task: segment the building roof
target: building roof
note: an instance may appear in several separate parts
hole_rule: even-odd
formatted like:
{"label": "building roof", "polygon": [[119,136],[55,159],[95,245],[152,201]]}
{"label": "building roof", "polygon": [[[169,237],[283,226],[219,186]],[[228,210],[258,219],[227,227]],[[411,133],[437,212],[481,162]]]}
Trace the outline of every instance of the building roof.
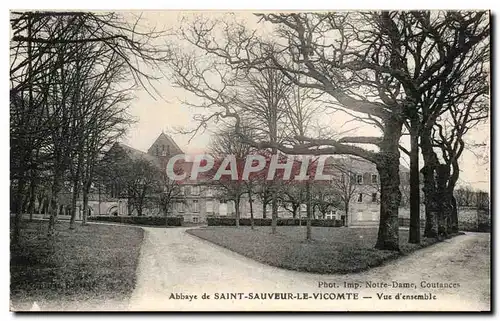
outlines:
{"label": "building roof", "polygon": [[[333,155],[325,160],[325,167],[329,165],[333,167],[338,166],[342,166],[347,168],[351,171],[355,173],[377,173],[376,165],[373,163],[364,159],[358,157],[350,156],[337,155]],[[400,172],[409,172],[409,169],[404,166],[400,164],[399,168]]]}
{"label": "building roof", "polygon": [[148,154],[144,152],[126,145],[122,143],[116,143],[112,146],[112,150],[114,148],[118,148],[122,150],[125,154],[127,156],[132,160],[136,160],[143,159],[149,161],[155,165],[159,167],[161,167],[161,163],[160,163],[158,158],[154,156]]}
{"label": "building roof", "polygon": [[170,155],[168,156],[171,156],[179,154],[183,154],[182,150],[171,137],[162,132],[148,150],[147,153],[151,155],[155,155],[155,150],[156,146],[170,146]]}

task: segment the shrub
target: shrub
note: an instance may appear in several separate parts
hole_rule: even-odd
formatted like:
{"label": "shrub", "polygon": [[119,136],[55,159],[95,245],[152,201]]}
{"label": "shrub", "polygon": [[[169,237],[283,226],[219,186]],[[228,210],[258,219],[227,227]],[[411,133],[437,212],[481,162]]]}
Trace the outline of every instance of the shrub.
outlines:
{"label": "shrub", "polygon": [[[151,226],[165,226],[165,217],[153,216],[93,216],[88,219],[92,221],[111,222],[125,224],[129,224]],[[178,216],[174,217],[168,217],[168,222],[167,220],[169,226],[182,226],[183,220],[183,216]]]}
{"label": "shrub", "polygon": [[[237,220],[233,217],[207,217],[208,226],[235,226]],[[339,227],[343,225],[341,220],[334,220],[312,219],[311,222],[311,226],[326,227]],[[290,218],[278,218],[277,223],[278,226],[296,226],[301,225],[305,226],[307,223],[306,219]],[[254,221],[255,226],[271,226],[272,219],[268,218],[265,219],[261,218],[255,218]],[[250,218],[240,218],[239,222],[241,226],[250,226],[251,222]]]}
{"label": "shrub", "polygon": [[[481,223],[477,224],[477,222],[465,221],[459,221],[458,224],[458,228],[460,231],[481,232],[490,232],[490,225],[487,223]],[[408,218],[399,217],[399,226],[402,227],[409,227],[410,225],[410,219]],[[425,220],[420,219],[420,222],[421,228],[425,228]]]}
{"label": "shrub", "polygon": [[[401,227],[409,227],[410,225],[410,218],[400,217],[398,219],[400,228]],[[421,228],[424,228],[425,226],[425,220],[420,219],[420,224]]]}

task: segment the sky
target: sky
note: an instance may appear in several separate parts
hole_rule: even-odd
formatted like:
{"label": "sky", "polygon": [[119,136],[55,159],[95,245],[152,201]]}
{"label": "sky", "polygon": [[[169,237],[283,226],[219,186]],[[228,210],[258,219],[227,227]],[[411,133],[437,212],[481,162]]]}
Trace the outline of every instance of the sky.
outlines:
{"label": "sky", "polygon": [[[129,146],[145,151],[149,148],[162,131],[170,135],[186,153],[200,153],[205,151],[210,141],[210,131],[217,128],[210,128],[207,132],[199,134],[194,137],[177,132],[179,128],[190,129],[197,125],[193,120],[193,115],[197,112],[191,107],[185,106],[181,101],[188,95],[181,89],[175,88],[169,80],[164,78],[155,84],[155,89],[162,95],[153,97],[144,90],[138,90],[134,93],[136,97],[132,103],[129,112],[136,121],[122,141]],[[476,189],[489,190],[489,157],[477,157],[478,153],[489,154],[489,150],[465,150],[462,156],[459,185],[467,185]],[[198,14],[195,12],[182,12],[166,11],[147,11],[142,14],[143,23],[162,29],[174,28],[178,26],[179,19],[184,15]],[[332,115],[316,115],[325,124],[329,124],[337,131],[343,131],[347,129],[356,127],[360,124],[348,122],[351,116],[339,113]],[[467,140],[477,142],[490,142],[490,130],[489,123],[474,128],[468,133]],[[249,26],[257,26],[257,19],[249,12],[238,12],[238,17],[247,22]],[[373,135],[378,133],[373,130],[366,127],[358,130],[357,135]],[[403,155],[400,163],[408,167],[408,159]],[[404,137],[401,142],[407,147],[409,140]],[[219,15],[224,14],[219,12],[203,13],[204,14]],[[341,125],[348,121],[347,125]]]}

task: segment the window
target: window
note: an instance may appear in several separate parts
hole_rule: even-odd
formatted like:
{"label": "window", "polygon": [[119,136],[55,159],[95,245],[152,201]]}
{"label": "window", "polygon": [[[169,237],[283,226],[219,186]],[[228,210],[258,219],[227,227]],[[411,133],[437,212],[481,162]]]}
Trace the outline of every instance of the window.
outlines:
{"label": "window", "polygon": [[184,194],[187,195],[191,195],[191,186],[186,186],[184,189]]}
{"label": "window", "polygon": [[363,175],[359,174],[357,174],[356,179],[356,183],[359,184],[363,184]]}
{"label": "window", "polygon": [[209,200],[207,200],[206,203],[206,212],[208,213],[212,213],[214,212],[213,207],[213,201]]}
{"label": "window", "polygon": [[327,213],[326,212],[326,216],[325,218],[329,220],[335,219],[336,217],[336,211],[331,211]]}
{"label": "window", "polygon": [[372,193],[372,202],[375,202],[373,203],[377,202],[377,193]]}
{"label": "window", "polygon": [[218,206],[218,211],[220,216],[226,216],[227,214],[227,205],[226,201],[220,201],[219,208]]}
{"label": "window", "polygon": [[200,193],[200,186],[193,186],[192,189],[192,194],[195,195],[199,195]]}
{"label": "window", "polygon": [[363,201],[363,194],[361,193],[359,193],[358,197],[357,202],[360,203]]}
{"label": "window", "polygon": [[199,218],[197,217],[193,217],[192,219],[193,223],[198,223],[199,222]]}
{"label": "window", "polygon": [[359,209],[357,213],[356,214],[356,221],[362,221],[363,219],[363,210]]}
{"label": "window", "polygon": [[199,205],[198,200],[193,200],[192,202],[193,212],[199,212]]}
{"label": "window", "polygon": [[177,204],[177,211],[180,212],[184,212],[184,203],[180,203],[182,202],[178,203]]}
{"label": "window", "polygon": [[372,174],[371,177],[371,183],[373,184],[377,184],[378,182],[378,176],[376,174]]}

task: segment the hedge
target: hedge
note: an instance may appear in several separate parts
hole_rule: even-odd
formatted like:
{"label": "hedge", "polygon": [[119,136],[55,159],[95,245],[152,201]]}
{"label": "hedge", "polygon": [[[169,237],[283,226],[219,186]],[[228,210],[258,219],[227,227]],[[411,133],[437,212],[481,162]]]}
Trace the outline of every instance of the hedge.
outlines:
{"label": "hedge", "polygon": [[[94,221],[111,222],[126,224],[130,224],[152,226],[165,226],[165,217],[153,216],[92,216],[87,219]],[[183,216],[178,216],[174,217],[168,217],[168,226],[182,226],[183,220]]]}
{"label": "hedge", "polygon": [[[409,227],[410,225],[410,218],[399,217],[398,219],[400,228],[401,227]],[[421,218],[420,223],[421,228],[425,228],[425,220],[422,220]]]}
{"label": "hedge", "polygon": [[[235,226],[236,222],[234,217],[207,217],[208,226]],[[326,227],[339,227],[343,226],[343,221],[339,220],[333,220],[311,219],[311,226]],[[293,226],[306,225],[306,219],[302,219],[300,224],[300,219],[286,218],[277,218],[277,226]],[[255,226],[271,226],[272,219],[268,218],[265,219],[261,218],[255,218],[254,221]],[[241,226],[251,226],[251,218],[240,218],[239,222]]]}
{"label": "hedge", "polygon": [[[458,227],[459,231],[480,232],[490,232],[491,229],[489,224],[487,223],[482,223],[476,224],[478,223],[465,222],[459,221],[458,223]],[[400,218],[402,217],[398,218],[400,227],[409,227],[410,225],[410,219],[408,218]],[[420,219],[420,222],[421,228],[425,228],[425,220]]]}

